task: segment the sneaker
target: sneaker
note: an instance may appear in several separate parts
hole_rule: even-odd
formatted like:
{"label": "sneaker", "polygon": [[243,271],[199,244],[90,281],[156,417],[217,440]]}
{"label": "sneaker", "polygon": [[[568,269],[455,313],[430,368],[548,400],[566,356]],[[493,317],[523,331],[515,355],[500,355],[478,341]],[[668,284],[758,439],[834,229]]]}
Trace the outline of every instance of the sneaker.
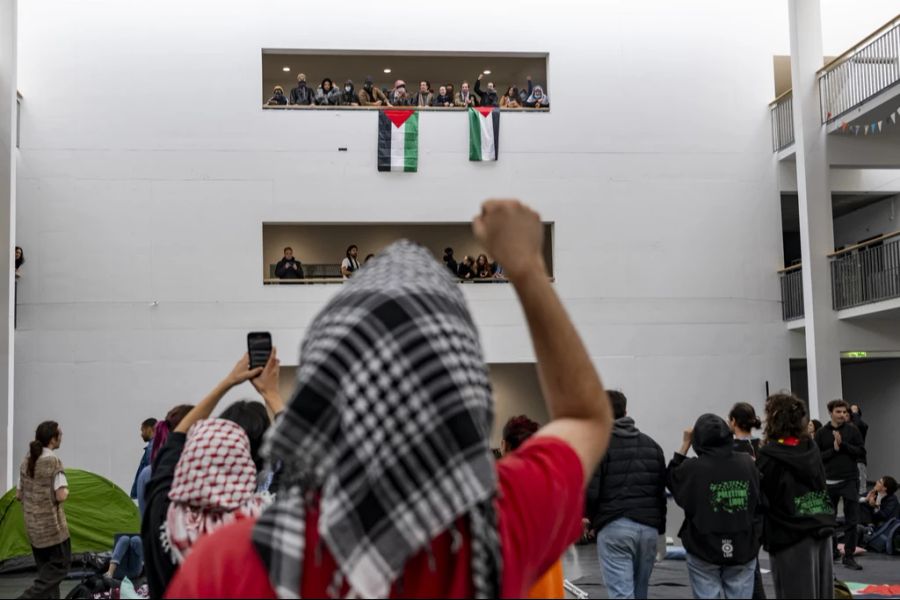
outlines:
{"label": "sneaker", "polygon": [[848,569],[858,571],[864,570],[862,566],[858,564],[852,556],[847,556],[842,561],[842,566]]}

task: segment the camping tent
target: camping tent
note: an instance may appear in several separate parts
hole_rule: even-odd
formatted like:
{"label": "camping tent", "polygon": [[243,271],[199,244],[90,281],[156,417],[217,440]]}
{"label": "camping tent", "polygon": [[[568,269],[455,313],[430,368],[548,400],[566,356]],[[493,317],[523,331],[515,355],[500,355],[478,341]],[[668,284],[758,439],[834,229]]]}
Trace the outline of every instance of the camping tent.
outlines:
{"label": "camping tent", "polygon": [[[138,533],[140,529],[140,520],[137,507],[125,492],[110,481],[90,472],[74,469],[66,469],[66,475],[69,485],[70,495],[64,506],[70,532],[73,554],[108,551],[112,549],[114,533]],[[33,564],[31,557],[31,548],[26,534],[21,504],[16,499],[16,490],[12,489],[0,499],[0,572]]]}

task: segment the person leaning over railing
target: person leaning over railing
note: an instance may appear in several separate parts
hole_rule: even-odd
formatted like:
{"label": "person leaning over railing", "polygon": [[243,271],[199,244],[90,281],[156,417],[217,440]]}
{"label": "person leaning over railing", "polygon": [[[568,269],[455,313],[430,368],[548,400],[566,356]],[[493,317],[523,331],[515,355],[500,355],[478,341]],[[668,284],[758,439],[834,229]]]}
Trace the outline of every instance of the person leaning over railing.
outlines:
{"label": "person leaning over railing", "polygon": [[334,85],[331,79],[326,77],[322,81],[321,85],[316,89],[314,100],[316,105],[327,105],[335,106],[340,104],[341,93]]}
{"label": "person leaning over railing", "polygon": [[454,106],[459,107],[473,107],[478,106],[478,101],[475,95],[470,90],[470,83],[464,80],[461,84],[460,92],[457,93],[454,98]]}
{"label": "person leaning over railing", "polygon": [[266,105],[271,106],[275,105],[280,106],[286,105],[288,103],[283,90],[282,86],[276,85],[273,89],[273,95],[267,100]]}
{"label": "person leaning over railing", "polygon": [[499,106],[499,97],[493,82],[488,82],[486,91],[481,89],[481,82],[484,76],[483,74],[479,74],[475,83],[474,92],[478,98],[480,106],[490,106],[495,107]]}
{"label": "person leaning over railing", "polygon": [[389,92],[387,96],[389,103],[393,106],[407,106],[412,105],[412,99],[409,94],[406,87],[405,81],[401,79],[395,80],[394,88]]}
{"label": "person leaning over railing", "polygon": [[313,105],[315,92],[308,86],[305,73],[299,73],[297,77],[297,86],[291,90],[289,100],[289,105],[299,105],[304,106]]}
{"label": "person leaning over railing", "polygon": [[548,97],[544,91],[542,86],[538,85],[534,85],[531,76],[528,76],[527,80],[528,88],[527,87],[528,96],[524,104],[526,108],[549,108],[550,104]]}
{"label": "person leaning over railing", "polygon": [[509,86],[506,93],[500,98],[500,108],[521,108],[519,97],[519,92],[517,86]]}
{"label": "person leaning over railing", "polygon": [[434,105],[434,100],[435,96],[431,88],[431,85],[429,81],[424,80],[420,82],[419,90],[411,99],[410,104],[414,106],[425,107],[429,107]]}
{"label": "person leaning over railing", "polygon": [[365,80],[363,87],[358,92],[358,104],[361,106],[390,106],[388,99],[384,93],[377,87],[373,85],[373,78],[369,75]]}
{"label": "person leaning over railing", "polygon": [[359,106],[359,101],[352,80],[348,79],[344,82],[344,86],[339,96],[339,104],[343,106]]}

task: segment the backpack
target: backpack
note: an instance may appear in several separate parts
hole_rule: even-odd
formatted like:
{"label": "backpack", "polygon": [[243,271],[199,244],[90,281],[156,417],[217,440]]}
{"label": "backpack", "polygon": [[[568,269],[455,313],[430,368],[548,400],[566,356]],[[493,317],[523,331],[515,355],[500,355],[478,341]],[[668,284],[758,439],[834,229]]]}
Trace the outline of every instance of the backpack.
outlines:
{"label": "backpack", "polygon": [[900,518],[892,518],[884,523],[873,531],[867,538],[865,542],[866,547],[875,552],[884,553],[890,555],[900,555]]}

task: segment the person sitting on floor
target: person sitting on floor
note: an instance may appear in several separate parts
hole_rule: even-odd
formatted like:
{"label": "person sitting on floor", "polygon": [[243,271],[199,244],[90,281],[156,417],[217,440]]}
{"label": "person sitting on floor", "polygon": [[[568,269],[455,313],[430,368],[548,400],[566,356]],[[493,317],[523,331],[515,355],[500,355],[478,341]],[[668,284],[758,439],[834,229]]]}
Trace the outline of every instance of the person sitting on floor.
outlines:
{"label": "person sitting on floor", "polygon": [[898,483],[896,479],[890,476],[884,476],[877,481],[874,487],[867,495],[865,500],[867,511],[870,515],[871,523],[877,526],[893,518],[900,518],[900,502],[896,495],[898,488]]}

